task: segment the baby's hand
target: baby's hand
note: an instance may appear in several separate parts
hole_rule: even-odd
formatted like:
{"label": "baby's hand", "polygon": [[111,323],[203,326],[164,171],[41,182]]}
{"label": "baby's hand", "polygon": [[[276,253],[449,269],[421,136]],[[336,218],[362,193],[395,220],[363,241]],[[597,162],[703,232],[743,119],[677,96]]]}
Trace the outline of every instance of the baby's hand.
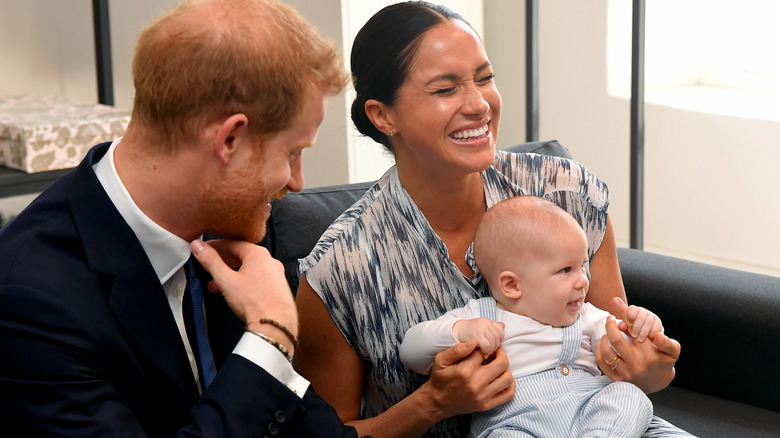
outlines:
{"label": "baby's hand", "polygon": [[498,349],[504,336],[504,323],[496,322],[486,318],[475,318],[477,319],[461,320],[456,322],[452,328],[454,336],[461,342],[466,342],[473,339],[477,341],[478,349],[483,352],[485,358],[489,357]]}
{"label": "baby's hand", "polygon": [[657,333],[663,333],[663,325],[658,317],[647,309],[632,305],[627,307],[624,320],[619,323],[619,328],[642,343],[645,339],[653,339]]}

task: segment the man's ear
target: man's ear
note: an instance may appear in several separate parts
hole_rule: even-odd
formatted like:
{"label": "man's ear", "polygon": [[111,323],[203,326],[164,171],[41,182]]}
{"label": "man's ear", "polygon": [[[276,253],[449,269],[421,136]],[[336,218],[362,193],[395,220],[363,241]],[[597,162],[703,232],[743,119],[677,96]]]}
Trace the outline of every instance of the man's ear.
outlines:
{"label": "man's ear", "polygon": [[226,119],[219,125],[214,145],[215,152],[223,164],[227,163],[236,152],[240,144],[247,141],[248,137],[248,118],[243,114],[234,114]]}
{"label": "man's ear", "polygon": [[499,274],[499,286],[503,295],[510,299],[517,299],[521,298],[522,292],[520,288],[520,279],[517,274],[511,271],[504,271]]}
{"label": "man's ear", "polygon": [[364,108],[368,118],[369,118],[378,130],[389,136],[391,132],[398,132],[393,123],[392,116],[389,111],[389,108],[383,103],[377,100],[371,99],[366,101]]}

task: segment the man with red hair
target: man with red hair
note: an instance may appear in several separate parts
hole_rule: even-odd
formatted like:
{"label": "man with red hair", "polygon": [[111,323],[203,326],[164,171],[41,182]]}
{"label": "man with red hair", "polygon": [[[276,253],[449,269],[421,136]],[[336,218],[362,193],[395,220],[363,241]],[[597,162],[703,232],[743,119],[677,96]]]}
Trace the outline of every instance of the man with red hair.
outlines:
{"label": "man with red hair", "polygon": [[[308,382],[294,371],[291,362],[297,343],[298,317],[282,265],[257,243],[264,237],[271,199],[302,188],[301,151],[312,145],[324,115],[326,98],[341,91],[348,78],[334,48],[291,8],[273,0],[206,0],[187,2],[158,19],[140,35],[132,67],[136,92],[132,116],[124,137],[94,147],[80,165],[49,188],[0,233],[0,414],[4,429],[26,436],[355,436],[355,430],[343,425],[333,410],[313,392]],[[227,239],[205,243],[201,236],[210,231]]]}

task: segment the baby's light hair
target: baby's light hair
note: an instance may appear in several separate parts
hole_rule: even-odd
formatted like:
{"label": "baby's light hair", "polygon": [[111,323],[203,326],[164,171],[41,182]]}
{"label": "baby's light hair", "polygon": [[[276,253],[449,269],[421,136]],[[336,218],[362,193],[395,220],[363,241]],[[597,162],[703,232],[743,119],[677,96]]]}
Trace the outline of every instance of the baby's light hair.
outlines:
{"label": "baby's light hair", "polygon": [[584,234],[579,224],[569,213],[556,204],[542,197],[530,196],[516,196],[497,203],[486,212],[479,224],[475,235],[473,252],[478,269],[494,291],[500,273],[518,266],[534,254],[540,246],[549,240],[549,236],[556,235],[565,227],[575,226]]}

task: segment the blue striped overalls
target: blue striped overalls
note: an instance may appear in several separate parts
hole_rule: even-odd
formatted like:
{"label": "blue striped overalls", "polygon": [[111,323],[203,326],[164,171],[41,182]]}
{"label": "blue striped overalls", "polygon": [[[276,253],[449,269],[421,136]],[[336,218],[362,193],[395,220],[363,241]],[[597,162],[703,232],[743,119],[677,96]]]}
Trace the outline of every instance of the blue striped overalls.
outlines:
{"label": "blue striped overalls", "polygon": [[[480,438],[523,437],[565,438],[570,437],[639,437],[648,428],[653,414],[651,402],[639,388],[628,382],[612,382],[607,376],[594,376],[588,372],[572,366],[581,345],[582,330],[580,318],[573,324],[564,328],[561,354],[555,367],[533,374],[516,378],[516,387],[514,399],[489,411],[474,414],[471,426],[472,435]],[[497,309],[495,301],[491,298],[479,299],[481,316],[497,321]]]}

